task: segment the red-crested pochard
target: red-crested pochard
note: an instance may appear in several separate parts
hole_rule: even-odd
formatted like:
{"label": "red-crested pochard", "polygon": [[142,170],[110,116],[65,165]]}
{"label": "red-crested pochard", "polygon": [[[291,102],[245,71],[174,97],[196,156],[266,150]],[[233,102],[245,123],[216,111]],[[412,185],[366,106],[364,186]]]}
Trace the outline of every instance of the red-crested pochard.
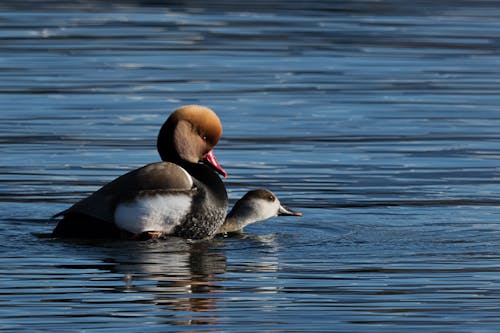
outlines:
{"label": "red-crested pochard", "polygon": [[290,209],[280,203],[279,199],[271,191],[263,189],[248,191],[243,197],[236,202],[229,214],[228,214],[224,223],[216,233],[225,233],[240,232],[246,226],[250,224],[268,219],[275,216],[302,216],[302,213],[290,210]]}
{"label": "red-crested pochard", "polygon": [[160,130],[157,141],[157,148],[163,162],[153,163],[127,173],[108,183],[88,197],[78,202],[68,209],[54,215],[63,217],[53,231],[54,236],[67,237],[108,237],[126,234],[132,237],[149,233],[195,239],[208,238],[214,236],[224,222],[227,208],[227,195],[225,187],[217,172],[226,177],[226,173],[217,161],[212,150],[222,136],[222,127],[218,116],[210,109],[202,106],[188,105],[178,109],[170,115]]}

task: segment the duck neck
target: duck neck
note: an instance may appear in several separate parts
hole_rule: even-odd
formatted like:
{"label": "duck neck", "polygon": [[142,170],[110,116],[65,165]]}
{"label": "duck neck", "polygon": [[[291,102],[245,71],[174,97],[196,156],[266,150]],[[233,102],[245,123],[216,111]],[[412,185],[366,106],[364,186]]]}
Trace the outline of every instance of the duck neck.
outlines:
{"label": "duck neck", "polygon": [[219,233],[237,232],[242,230],[246,226],[259,220],[257,217],[247,212],[241,211],[237,211],[239,210],[233,208],[226,218],[224,223],[219,230],[218,234]]}

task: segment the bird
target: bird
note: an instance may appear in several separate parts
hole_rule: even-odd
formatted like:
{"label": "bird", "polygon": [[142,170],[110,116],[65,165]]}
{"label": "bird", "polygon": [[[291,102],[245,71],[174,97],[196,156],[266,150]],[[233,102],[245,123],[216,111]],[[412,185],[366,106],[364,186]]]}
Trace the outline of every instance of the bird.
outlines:
{"label": "bird", "polygon": [[160,129],[157,139],[157,149],[162,161],[149,164],[120,176],[102,187],[92,194],[63,211],[56,214],[54,218],[62,216],[52,234],[58,237],[124,237],[134,238],[143,235],[168,235],[191,239],[203,239],[213,237],[225,221],[228,202],[227,190],[218,173],[226,179],[227,174],[216,158],[213,149],[222,136],[222,126],[218,115],[208,107],[197,105],[186,105],[175,110],[167,119]]}
{"label": "bird", "polygon": [[268,219],[275,216],[302,216],[302,213],[294,211],[281,204],[280,201],[274,193],[266,189],[258,189],[249,191],[240,199],[236,202],[226,218],[224,223],[217,232],[217,234],[221,234],[241,232],[244,227],[250,224]]}

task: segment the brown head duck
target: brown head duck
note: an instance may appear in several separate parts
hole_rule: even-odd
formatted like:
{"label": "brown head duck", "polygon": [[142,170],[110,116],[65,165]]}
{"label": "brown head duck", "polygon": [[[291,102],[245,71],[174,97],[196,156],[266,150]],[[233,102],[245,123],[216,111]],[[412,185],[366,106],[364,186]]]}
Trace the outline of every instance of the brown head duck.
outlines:
{"label": "brown head duck", "polygon": [[279,216],[302,216],[302,213],[294,211],[281,204],[275,194],[268,190],[262,189],[248,191],[243,197],[236,202],[229,214],[228,214],[224,223],[216,233],[227,233],[240,232],[246,226],[253,223],[265,220],[272,217]]}
{"label": "brown head duck", "polygon": [[153,163],[132,171],[117,178],[66,210],[54,215],[63,217],[54,230],[54,235],[64,237],[106,237],[126,234],[132,237],[146,233],[154,233],[194,239],[208,238],[214,236],[224,222],[227,208],[227,194],[224,184],[216,172],[226,177],[226,173],[217,161],[212,150],[222,136],[222,127],[219,119],[213,111],[203,106],[190,105],[179,108],[171,114],[162,127],[158,135],[157,148],[163,162]]}

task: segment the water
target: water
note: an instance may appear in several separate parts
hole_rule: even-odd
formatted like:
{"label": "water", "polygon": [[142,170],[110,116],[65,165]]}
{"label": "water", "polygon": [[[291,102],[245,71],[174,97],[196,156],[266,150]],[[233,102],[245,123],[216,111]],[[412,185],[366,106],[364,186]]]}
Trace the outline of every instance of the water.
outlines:
{"label": "water", "polygon": [[[125,1],[121,2],[3,1],[0,5],[0,210],[0,330],[7,332],[293,332],[316,331],[361,332],[496,332],[500,323],[500,133],[500,38],[500,7],[498,1],[364,1],[268,2],[256,0],[249,3],[179,1],[167,6],[151,1]],[[304,213],[302,218],[278,218],[248,227],[242,236],[192,243],[176,239],[168,241],[71,241],[55,239],[49,235],[56,222],[49,217],[124,172],[159,159],[155,150],[156,133],[167,115],[178,106],[193,103],[210,106],[220,115],[225,133],[215,152],[230,176],[226,182],[232,203],[250,188],[271,188],[287,205]]]}

